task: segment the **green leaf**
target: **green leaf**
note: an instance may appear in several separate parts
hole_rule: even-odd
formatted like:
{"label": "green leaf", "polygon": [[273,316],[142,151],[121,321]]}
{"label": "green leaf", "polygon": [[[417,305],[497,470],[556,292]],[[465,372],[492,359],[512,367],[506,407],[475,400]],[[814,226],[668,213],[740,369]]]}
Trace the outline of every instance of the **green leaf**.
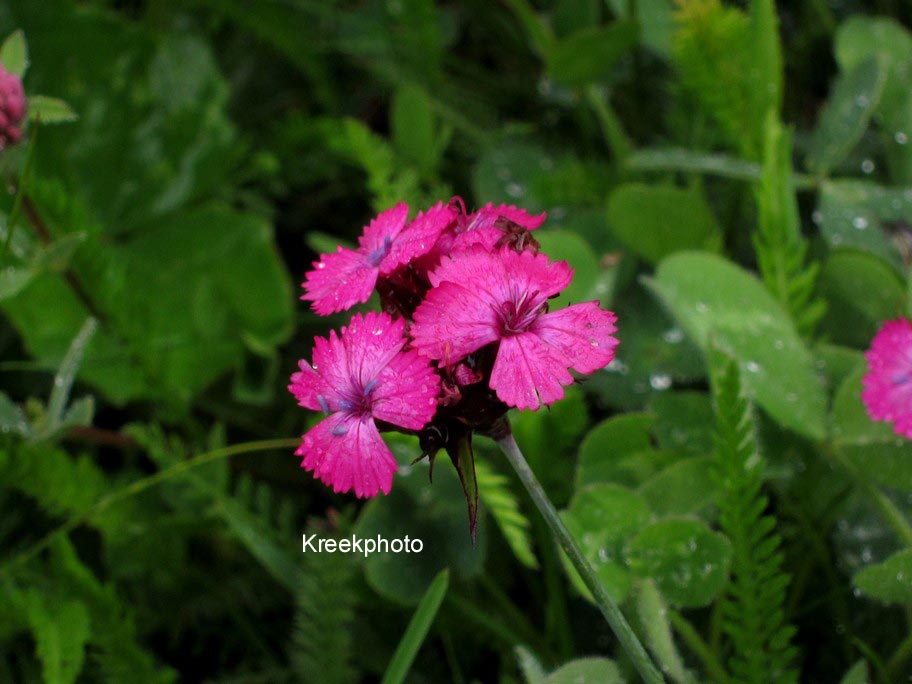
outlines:
{"label": "green leaf", "polygon": [[834,85],[830,96],[820,115],[817,127],[814,131],[810,141],[806,161],[809,168],[820,175],[825,175],[839,164],[854,147],[865,132],[880,101],[886,81],[886,73],[874,58],[869,58],[855,65],[846,72],[841,73]]}
{"label": "green leaf", "polygon": [[69,394],[88,347],[98,329],[98,322],[93,318],[88,318],[83,325],[72,342],[55,376],[52,390],[48,405],[48,429],[54,431],[62,418],[69,398]]}
{"label": "green leaf", "polygon": [[517,646],[515,650],[518,663],[526,684],[545,684],[546,680],[546,675],[538,659],[527,649],[522,646]]}
{"label": "green leaf", "polygon": [[634,47],[638,38],[638,31],[636,23],[629,21],[618,21],[606,26],[595,26],[582,29],[565,38],[557,40],[549,46],[546,58],[548,75],[556,81],[566,86],[580,86],[595,82],[607,80],[611,75],[617,61]]}
{"label": "green leaf", "polygon": [[866,661],[862,659],[855,663],[851,669],[846,674],[841,681],[840,684],[870,684],[868,669]]}
{"label": "green leaf", "polygon": [[53,124],[70,122],[78,120],[78,116],[74,110],[64,101],[60,99],[41,95],[28,96],[28,116],[31,121],[39,121],[41,125],[48,124]]}
{"label": "green leaf", "polygon": [[[469,579],[481,571],[484,563],[486,521],[482,515],[478,522],[477,543],[473,545],[465,520],[465,501],[459,481],[452,468],[435,467],[433,485],[429,481],[427,464],[423,461],[401,467],[390,495],[373,499],[362,509],[353,533],[362,538],[376,538],[379,533],[384,539],[418,538],[424,543],[422,553],[374,553],[365,559],[366,580],[377,593],[400,604],[413,605],[417,603],[440,571],[447,567],[460,579]],[[385,437],[401,464],[409,464],[421,454],[416,439],[392,434]]]}
{"label": "green leaf", "polygon": [[821,272],[819,288],[830,304],[823,324],[833,341],[851,345],[866,346],[881,322],[896,315],[906,301],[906,290],[905,283],[891,266],[873,254],[852,249],[840,249],[829,252]]}
{"label": "green leaf", "polygon": [[640,583],[636,597],[636,605],[639,621],[645,633],[646,644],[656,658],[662,669],[672,680],[681,684],[691,684],[695,679],[687,670],[675,644],[668,616],[668,609],[661,594],[652,580],[645,580]]}
{"label": "green leaf", "polygon": [[449,570],[442,570],[434,579],[421,599],[415,612],[405,631],[385,672],[381,684],[403,684],[415,658],[433,623],[440,606],[447,592],[449,581]]}
{"label": "green leaf", "polygon": [[[618,603],[624,600],[632,585],[632,579],[623,559],[622,551],[624,543],[651,520],[651,513],[645,500],[638,494],[624,487],[612,484],[594,484],[578,490],[571,501],[569,506],[561,515],[568,528],[578,542],[584,555],[592,565],[606,590]],[[582,595],[591,600],[589,591],[566,557],[561,555],[574,586]]]}
{"label": "green leaf", "polygon": [[712,426],[713,422],[713,413],[710,398],[703,392],[667,392],[657,394],[651,400],[649,406],[650,412],[656,416],[656,420],[653,431],[658,444],[662,448],[672,450],[683,450],[699,455],[710,454],[714,447]]}
{"label": "green leaf", "polygon": [[433,172],[439,160],[435,152],[438,151],[435,120],[429,99],[422,89],[412,84],[407,84],[397,90],[391,108],[391,125],[394,142],[399,153],[424,173]]}
{"label": "green leaf", "polygon": [[912,604],[912,549],[906,549],[891,556],[881,563],[867,567],[853,577],[853,584],[865,594],[884,603]]}
{"label": "green leaf", "polygon": [[496,472],[484,460],[475,460],[475,469],[479,493],[481,501],[494,520],[517,559],[527,568],[538,569],[538,562],[532,547],[530,532],[530,522],[521,511],[517,497],[510,488],[508,478]]}
{"label": "green leaf", "polygon": [[19,77],[20,79],[24,77],[29,65],[28,47],[23,30],[17,30],[7,37],[0,48],[0,62],[7,71],[12,73]]}
{"label": "green leaf", "polygon": [[718,486],[711,474],[712,460],[711,456],[697,456],[672,463],[644,482],[638,490],[658,516],[692,514],[700,513],[713,504],[718,493]]}
{"label": "green leaf", "polygon": [[655,423],[655,418],[648,414],[627,413],[606,419],[596,425],[585,437],[580,445],[577,463],[576,486],[578,490],[589,484],[611,482],[619,475],[623,456],[652,449],[650,431]]}
{"label": "green leaf", "polygon": [[30,589],[25,596],[25,604],[29,625],[35,638],[37,654],[41,662],[44,681],[47,684],[73,684],[81,672],[85,656],[85,646],[91,633],[90,615],[84,603],[75,600],[49,599],[36,589]]}
{"label": "green leaf", "polygon": [[898,273],[904,273],[904,266],[895,245],[891,242],[883,227],[882,223],[912,222],[912,193],[900,188],[885,188],[868,181],[858,180],[835,180],[822,183],[818,206],[813,216],[814,220],[820,227],[821,233],[831,248],[855,248],[869,252],[891,264]]}
{"label": "green leaf", "polygon": [[629,567],[638,576],[655,580],[663,595],[674,605],[682,607],[697,607],[707,605],[720,593],[726,584],[731,555],[731,545],[726,537],[709,529],[703,522],[682,518],[661,520],[643,529],[627,543],[624,552]]}
{"label": "green leaf", "polygon": [[825,431],[825,396],[821,380],[817,374],[812,356],[790,322],[787,315],[757,279],[721,257],[698,253],[685,253],[672,256],[661,263],[653,280],[647,282],[698,345],[706,351],[711,343],[717,344],[736,359],[743,371],[745,385],[761,406],[784,426],[814,439],[822,439]]}
{"label": "green leaf", "polygon": [[841,386],[834,397],[831,421],[831,432],[834,447],[840,451],[871,479],[880,485],[912,492],[912,442],[897,435],[888,423],[871,420],[861,400],[862,380],[866,368],[862,364]]}
{"label": "green leaf", "polygon": [[14,402],[4,393],[0,391],[0,433],[5,434],[16,434],[24,437],[29,435],[31,430],[25,413],[19,405]]}
{"label": "green leaf", "polygon": [[666,256],[676,251],[688,249],[705,249],[717,252],[722,235],[710,208],[699,189],[682,189],[671,186],[654,186],[638,183],[629,183],[617,187],[608,199],[608,217],[612,230],[621,242],[639,256],[651,263],[656,263]]}
{"label": "green leaf", "polygon": [[625,680],[622,676],[618,668],[613,661],[603,658],[590,657],[574,660],[562,666],[547,677],[546,684],[625,684]]}

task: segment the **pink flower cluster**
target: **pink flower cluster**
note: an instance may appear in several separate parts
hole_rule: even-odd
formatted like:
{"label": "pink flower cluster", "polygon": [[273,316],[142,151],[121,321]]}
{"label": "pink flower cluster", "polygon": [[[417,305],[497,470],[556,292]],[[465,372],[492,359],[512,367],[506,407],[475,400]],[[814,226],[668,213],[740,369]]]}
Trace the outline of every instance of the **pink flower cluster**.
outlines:
{"label": "pink flower cluster", "polygon": [[315,340],[312,364],[302,360],[288,387],[304,408],[322,411],[328,416],[305,435],[297,454],[303,457],[302,466],[339,492],[352,491],[361,498],[389,492],[397,465],[378,432],[391,429],[418,434],[427,454],[448,446],[459,436],[492,429],[510,407],[535,410],[563,397],[563,387],[575,382],[570,370],[586,374],[610,364],[617,346],[615,316],[593,301],[573,304],[558,311],[549,312],[548,301],[569,286],[574,272],[565,262],[550,262],[530,233],[544,223],[545,215],[532,215],[518,207],[488,205],[468,214],[461,199],[455,198],[448,203],[440,203],[408,221],[408,206],[401,203],[381,213],[365,228],[356,249],[338,248],[334,253],[323,255],[306,276],[303,297],[319,315],[331,314],[367,301],[376,290],[383,312],[354,315],[341,334]]}
{"label": "pink flower cluster", "polygon": [[864,377],[862,399],[871,417],[875,420],[892,422],[896,433],[912,439],[912,325],[905,317],[885,323],[875,337],[866,355],[868,371]]}
{"label": "pink flower cluster", "polygon": [[0,66],[0,150],[11,144],[17,143],[21,138],[22,132],[19,126],[26,113],[26,101],[21,81],[19,77]]}

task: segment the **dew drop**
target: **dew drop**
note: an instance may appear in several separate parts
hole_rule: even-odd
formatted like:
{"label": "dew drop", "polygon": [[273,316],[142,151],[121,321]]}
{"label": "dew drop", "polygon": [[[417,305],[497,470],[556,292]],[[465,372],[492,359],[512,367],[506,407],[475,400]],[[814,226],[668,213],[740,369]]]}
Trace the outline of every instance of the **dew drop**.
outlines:
{"label": "dew drop", "polygon": [[908,135],[904,132],[899,131],[894,134],[894,141],[899,145],[905,145],[908,143],[909,139]]}
{"label": "dew drop", "polygon": [[654,390],[661,391],[667,390],[672,384],[672,378],[667,374],[655,374],[650,376],[649,383]]}
{"label": "dew drop", "polygon": [[751,360],[746,363],[745,366],[748,371],[752,373],[758,373],[760,370],[760,365],[755,361]]}
{"label": "dew drop", "polygon": [[861,171],[865,174],[871,174],[876,169],[875,165],[873,161],[869,159],[864,159],[861,164]]}
{"label": "dew drop", "polygon": [[520,184],[515,182],[509,182],[506,187],[506,191],[511,197],[518,198],[522,197],[524,195],[525,191],[524,187]]}
{"label": "dew drop", "polygon": [[857,230],[865,230],[868,226],[868,221],[865,217],[857,216],[853,218],[852,223],[853,227]]}

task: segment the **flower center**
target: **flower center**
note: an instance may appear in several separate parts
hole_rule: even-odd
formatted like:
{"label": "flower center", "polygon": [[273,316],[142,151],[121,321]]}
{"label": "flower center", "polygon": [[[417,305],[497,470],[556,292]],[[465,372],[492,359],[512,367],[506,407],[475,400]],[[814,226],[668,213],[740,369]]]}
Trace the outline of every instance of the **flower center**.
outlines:
{"label": "flower center", "polygon": [[516,335],[526,331],[539,316],[543,313],[547,306],[546,302],[539,301],[539,291],[525,291],[518,297],[502,303],[499,312],[499,320],[502,336]]}
{"label": "flower center", "polygon": [[345,397],[340,401],[339,406],[341,411],[358,415],[370,413],[372,405],[372,399],[371,395],[378,382],[376,378],[372,379],[366,384],[362,386],[361,382],[355,378],[351,378],[350,392],[347,392]]}

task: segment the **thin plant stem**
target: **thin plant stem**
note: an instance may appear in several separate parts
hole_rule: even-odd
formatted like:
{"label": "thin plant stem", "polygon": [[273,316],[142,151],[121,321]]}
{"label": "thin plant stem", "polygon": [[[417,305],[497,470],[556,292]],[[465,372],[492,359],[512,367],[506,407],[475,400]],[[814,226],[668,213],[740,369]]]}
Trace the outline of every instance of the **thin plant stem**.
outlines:
{"label": "thin plant stem", "polygon": [[616,603],[607,592],[573,537],[566,527],[538,481],[512,435],[508,435],[498,440],[498,444],[511,464],[559,543],[591,593],[604,617],[646,684],[663,684],[664,678],[652,661]]}
{"label": "thin plant stem", "polygon": [[83,512],[72,517],[48,534],[38,542],[18,554],[0,566],[0,577],[29,561],[51,545],[57,537],[67,534],[91,518],[115,504],[132,497],[154,486],[202,465],[241,454],[294,447],[299,444],[300,439],[274,439],[242,443],[209,451],[174,465],[119,489],[102,498]]}
{"label": "thin plant stem", "polygon": [[867,478],[849,459],[844,456],[835,448],[830,448],[828,452],[861,488],[870,501],[882,516],[885,522],[893,529],[904,545],[912,548],[912,526],[904,515],[890,498]]}
{"label": "thin plant stem", "polygon": [[669,609],[668,617],[672,626],[693,653],[699,658],[711,680],[719,684],[723,684],[729,681],[725,669],[719,661],[712,649],[703,639],[691,623],[678,612]]}
{"label": "thin plant stem", "polygon": [[27,178],[30,172],[35,152],[40,120],[36,118],[31,128],[29,144],[27,150],[25,163],[20,177],[13,203],[7,222],[7,235],[0,251],[0,262],[4,261],[11,246],[15,230],[21,210]]}
{"label": "thin plant stem", "polygon": [[890,681],[899,681],[902,668],[912,655],[912,631],[911,631],[896,649],[885,666],[886,671]]}

